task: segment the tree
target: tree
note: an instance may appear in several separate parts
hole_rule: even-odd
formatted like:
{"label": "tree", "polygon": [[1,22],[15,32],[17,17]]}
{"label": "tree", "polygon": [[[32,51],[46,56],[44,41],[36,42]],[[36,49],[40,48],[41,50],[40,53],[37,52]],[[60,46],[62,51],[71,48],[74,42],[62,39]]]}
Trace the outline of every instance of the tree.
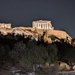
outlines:
{"label": "tree", "polygon": [[58,47],[58,59],[59,61],[63,61],[67,63],[70,67],[70,70],[73,70],[73,66],[75,65],[75,47],[71,45],[68,43],[66,42],[68,41],[65,42],[61,43],[63,42],[59,43],[56,43],[56,44]]}
{"label": "tree", "polygon": [[13,49],[11,49],[13,50],[9,52],[10,56],[11,57],[17,60],[18,62],[22,57],[22,56],[24,53],[26,46],[23,42],[24,41],[19,41],[21,42],[18,42],[15,44]]}
{"label": "tree", "polygon": [[48,44],[47,46],[47,50],[50,57],[49,63],[56,63],[57,59],[57,54],[58,50],[56,45],[54,44]]}
{"label": "tree", "polygon": [[[48,58],[48,53],[46,49],[46,47],[42,46],[42,47],[37,45],[36,41],[34,39],[33,41],[29,41],[27,45],[27,49],[26,47],[25,52],[23,56],[22,55],[22,60],[19,62],[23,63],[23,65],[27,66],[25,65],[30,66],[31,66],[35,64],[40,64],[44,63],[46,58]],[[25,60],[24,61],[24,59],[25,59]]]}
{"label": "tree", "polygon": [[0,48],[0,60],[3,60],[3,58],[2,58],[4,54],[5,50],[4,46],[1,45]]}
{"label": "tree", "polygon": [[35,64],[42,64],[46,62],[52,63],[56,62],[57,58],[57,50],[56,45],[52,45],[52,44],[47,46],[47,48],[43,45],[39,46],[41,45],[37,45],[37,42],[35,40],[31,40],[25,45],[22,41],[15,44],[14,49],[10,52],[11,56],[12,57],[16,59],[20,62],[22,66],[26,67],[30,67],[34,65]]}
{"label": "tree", "polygon": [[65,54],[67,54],[66,59],[67,57],[66,62],[70,67],[70,70],[73,70],[73,66],[75,65],[75,46],[73,47],[69,49],[68,48],[68,53]]}
{"label": "tree", "polygon": [[[14,48],[10,53],[11,57],[16,59],[24,66],[32,66],[34,64],[44,63],[46,61],[44,59],[48,58],[48,53],[45,47],[44,46],[42,47],[37,45],[36,41],[32,40],[34,41],[29,41],[27,45],[25,45],[22,41],[15,44]],[[27,47],[26,48],[26,46],[27,46]]]}
{"label": "tree", "polygon": [[5,50],[4,46],[0,45],[0,65],[3,64],[4,58],[3,59],[5,51]]}
{"label": "tree", "polygon": [[30,66],[30,67],[35,64],[39,64],[44,63],[44,59],[43,59],[41,54],[43,54],[41,52],[43,51],[40,51],[40,47],[39,46],[35,46],[30,49],[28,48],[27,47],[26,51],[22,57],[21,61],[20,62],[25,66]]}
{"label": "tree", "polygon": [[8,61],[12,61],[9,59],[11,59],[9,55],[9,53],[10,49],[8,45],[4,45],[5,50],[3,58],[4,58],[4,60],[8,62]]}
{"label": "tree", "polygon": [[75,38],[72,38],[71,41],[71,45],[74,46],[75,46]]}

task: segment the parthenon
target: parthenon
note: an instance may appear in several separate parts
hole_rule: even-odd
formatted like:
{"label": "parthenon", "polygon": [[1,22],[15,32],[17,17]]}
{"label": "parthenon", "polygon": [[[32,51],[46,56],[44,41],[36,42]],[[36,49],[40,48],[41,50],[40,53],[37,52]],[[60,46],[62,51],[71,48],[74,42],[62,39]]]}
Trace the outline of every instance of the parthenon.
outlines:
{"label": "parthenon", "polygon": [[41,20],[37,20],[39,21],[34,21],[32,22],[32,26],[33,28],[42,29],[48,29],[53,30],[54,28],[51,23],[51,21]]}

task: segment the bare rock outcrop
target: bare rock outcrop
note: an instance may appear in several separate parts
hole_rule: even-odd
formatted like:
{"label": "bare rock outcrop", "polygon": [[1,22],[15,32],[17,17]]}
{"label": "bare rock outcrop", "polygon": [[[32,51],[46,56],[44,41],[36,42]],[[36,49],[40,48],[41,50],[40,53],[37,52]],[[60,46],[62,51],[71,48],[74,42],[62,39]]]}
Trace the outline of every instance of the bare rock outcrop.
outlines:
{"label": "bare rock outcrop", "polygon": [[[28,27],[15,27],[13,28],[8,29],[4,28],[0,28],[0,32],[4,35],[7,35],[7,33],[11,33],[11,34],[15,33],[15,35],[20,34],[21,35],[32,36],[32,39],[36,39],[38,42],[38,35],[42,36],[44,37],[42,38],[44,38],[44,42],[52,43],[54,41],[60,41],[60,39],[64,39],[65,42],[67,38],[69,41],[69,43],[71,43],[71,39],[72,39],[65,31],[55,30],[49,30],[43,29],[39,29]],[[44,36],[43,35],[45,31],[45,35]]]}

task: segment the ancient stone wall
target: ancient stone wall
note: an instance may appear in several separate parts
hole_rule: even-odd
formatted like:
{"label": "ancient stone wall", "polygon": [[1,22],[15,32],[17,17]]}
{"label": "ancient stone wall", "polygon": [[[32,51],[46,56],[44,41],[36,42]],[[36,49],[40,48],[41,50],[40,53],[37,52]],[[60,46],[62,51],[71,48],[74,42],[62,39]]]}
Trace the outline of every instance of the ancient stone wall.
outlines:
{"label": "ancient stone wall", "polygon": [[[42,29],[36,29],[37,33],[40,34],[42,36],[43,35],[43,32],[48,32],[45,34],[45,36],[44,36],[44,41],[48,41],[50,44],[52,41],[51,41],[51,36],[53,38],[53,37],[57,37],[58,39],[56,39],[56,41],[60,41],[60,39],[64,39],[64,43],[66,41],[66,38],[68,37],[68,39],[71,44],[71,40],[72,38],[70,37],[70,35],[68,35],[65,31],[61,31],[61,30],[42,30]],[[58,40],[59,39],[59,40]]]}
{"label": "ancient stone wall", "polygon": [[[8,28],[7,27],[5,28],[1,28],[0,26],[0,30],[3,34],[12,33],[13,33],[14,29],[15,30],[19,33],[23,33],[27,35],[30,35],[35,36],[33,35],[35,32],[36,30],[36,34],[41,35],[39,36],[43,36],[43,33],[46,32],[44,39],[44,40],[49,42],[50,44],[52,41],[51,37],[55,37],[59,38],[57,39],[56,40],[60,41],[58,39],[64,39],[65,41],[68,36],[68,41],[69,39],[70,43],[72,38],[64,31],[58,30],[49,30],[41,29],[37,29],[29,27],[20,27],[10,28],[10,24]],[[17,31],[18,28],[19,31]],[[28,31],[28,32],[27,33],[27,31]],[[29,34],[29,32],[30,32],[30,33]]]}
{"label": "ancient stone wall", "polygon": [[63,39],[64,39],[65,42],[67,38],[70,44],[71,43],[71,39],[72,39],[65,31],[55,30],[48,30],[47,33],[47,37],[51,39],[50,40],[52,39],[49,37],[53,37],[51,36],[59,38],[56,40],[60,39],[58,40]]}
{"label": "ancient stone wall", "polygon": [[11,28],[11,23],[0,23],[0,28]]}

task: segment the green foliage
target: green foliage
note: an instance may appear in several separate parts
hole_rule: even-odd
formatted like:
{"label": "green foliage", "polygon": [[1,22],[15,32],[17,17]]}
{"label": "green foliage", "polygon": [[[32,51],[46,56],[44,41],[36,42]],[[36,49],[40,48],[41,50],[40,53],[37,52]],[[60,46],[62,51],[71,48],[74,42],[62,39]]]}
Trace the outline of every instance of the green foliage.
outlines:
{"label": "green foliage", "polygon": [[[66,42],[68,41],[61,43],[57,43],[58,49],[58,55],[59,61],[63,61],[67,63],[70,67],[71,71],[72,70],[75,63],[75,47],[71,45],[68,43]],[[68,39],[68,38],[67,37],[67,39]]]}
{"label": "green foliage", "polygon": [[13,48],[12,51],[9,52],[10,56],[13,58],[14,58],[18,60],[20,60],[22,56],[24,53],[26,47],[24,43],[22,42],[24,41],[19,41],[21,42],[17,42],[14,46],[14,50]]}
{"label": "green foliage", "polygon": [[[47,49],[45,47],[37,46],[36,42],[33,40],[33,41],[30,41],[28,42],[28,48],[25,49],[25,52],[24,55],[22,56],[22,58],[20,62],[23,63],[26,66],[27,65],[27,66],[32,66],[33,64],[44,63],[46,61],[43,58],[45,58],[45,55],[46,57],[48,56],[47,52],[45,50]],[[32,42],[32,43],[31,43]],[[44,51],[45,51],[45,52]],[[47,55],[47,56],[46,55]],[[24,60],[25,59],[25,60]]]}
{"label": "green foliage", "polygon": [[37,30],[35,28],[35,33],[37,33]]}
{"label": "green foliage", "polygon": [[21,41],[15,44],[14,49],[11,49],[13,50],[9,52],[11,53],[9,53],[11,57],[16,59],[20,62],[22,66],[25,66],[30,67],[35,64],[41,64],[47,62],[52,63],[56,62],[57,58],[57,49],[56,45],[51,45],[53,44],[48,45],[46,49],[46,47],[42,45],[40,46],[41,45],[38,46],[36,41],[34,40],[30,41],[29,41],[26,46],[22,41]]}
{"label": "green foliage", "polygon": [[35,40],[32,40],[27,43],[27,48],[31,48],[35,46],[37,46],[37,44]]}
{"label": "green foliage", "polygon": [[73,67],[75,63],[75,47],[71,47],[73,48],[66,48],[68,49],[66,53],[65,54],[64,59],[66,63],[70,66],[70,70],[73,70]]}
{"label": "green foliage", "polygon": [[43,72],[39,69],[41,68],[39,68],[35,70],[35,73],[38,74],[43,74]]}
{"label": "green foliage", "polygon": [[5,61],[10,61],[10,58],[9,53],[10,49],[8,45],[4,45],[5,50],[3,58]]}
{"label": "green foliage", "polygon": [[57,60],[57,54],[58,50],[56,45],[54,44],[48,44],[47,48],[49,56],[50,56],[50,60],[47,61],[50,63],[55,63]]}
{"label": "green foliage", "polygon": [[10,50],[8,45],[3,45],[5,46],[1,45],[0,46],[0,64],[5,62],[9,61],[9,57],[10,59],[8,52],[9,54],[9,50]]}
{"label": "green foliage", "polygon": [[37,33],[37,30],[36,27],[34,32]]}
{"label": "green foliage", "polygon": [[3,56],[5,52],[5,48],[2,46],[0,46],[0,59],[2,59],[2,55]]}

